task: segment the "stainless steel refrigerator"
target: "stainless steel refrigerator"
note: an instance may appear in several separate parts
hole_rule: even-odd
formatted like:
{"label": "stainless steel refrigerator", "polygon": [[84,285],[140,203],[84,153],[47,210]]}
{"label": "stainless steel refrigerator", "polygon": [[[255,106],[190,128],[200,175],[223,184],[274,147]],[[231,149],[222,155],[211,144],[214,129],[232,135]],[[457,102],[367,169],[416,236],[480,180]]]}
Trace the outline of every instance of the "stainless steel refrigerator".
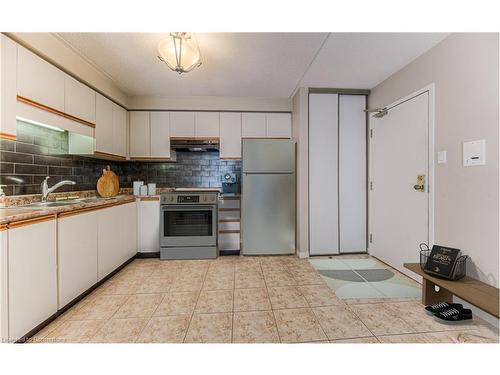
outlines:
{"label": "stainless steel refrigerator", "polygon": [[242,148],[241,225],[242,249],[243,255],[258,255],[291,254],[295,253],[296,182],[295,169],[295,142],[287,139],[243,139]]}

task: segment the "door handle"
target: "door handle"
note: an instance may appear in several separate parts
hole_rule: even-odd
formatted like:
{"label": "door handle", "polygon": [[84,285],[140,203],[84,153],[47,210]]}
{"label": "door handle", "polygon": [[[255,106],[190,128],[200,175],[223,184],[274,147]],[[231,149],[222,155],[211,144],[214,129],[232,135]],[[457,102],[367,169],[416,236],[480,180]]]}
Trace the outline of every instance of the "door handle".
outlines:
{"label": "door handle", "polygon": [[425,191],[425,175],[417,175],[417,182],[413,187],[416,191],[423,192]]}

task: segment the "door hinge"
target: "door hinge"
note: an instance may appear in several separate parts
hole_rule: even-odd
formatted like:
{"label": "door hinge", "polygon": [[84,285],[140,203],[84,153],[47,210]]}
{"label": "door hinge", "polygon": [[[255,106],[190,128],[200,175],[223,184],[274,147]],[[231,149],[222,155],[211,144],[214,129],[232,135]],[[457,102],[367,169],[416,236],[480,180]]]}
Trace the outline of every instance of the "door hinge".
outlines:
{"label": "door hinge", "polygon": [[370,129],[370,138],[373,138],[373,129]]}
{"label": "door hinge", "polygon": [[369,185],[369,189],[372,190],[373,190],[373,181],[370,181]]}
{"label": "door hinge", "polygon": [[369,237],[369,243],[373,243],[373,236],[370,232]]}

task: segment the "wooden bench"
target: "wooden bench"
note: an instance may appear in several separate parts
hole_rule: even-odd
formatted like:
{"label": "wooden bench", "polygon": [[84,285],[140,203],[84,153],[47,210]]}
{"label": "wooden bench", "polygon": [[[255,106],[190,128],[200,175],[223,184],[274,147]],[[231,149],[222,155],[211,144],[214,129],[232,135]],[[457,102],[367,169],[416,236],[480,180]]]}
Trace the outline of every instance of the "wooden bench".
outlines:
{"label": "wooden bench", "polygon": [[[473,278],[467,276],[459,280],[454,281],[438,278],[427,274],[423,271],[418,263],[405,263],[404,267],[417,274],[423,277],[422,294],[422,304],[427,305],[442,302],[452,302],[452,296],[454,295],[466,301],[496,317],[499,318],[499,289]],[[438,286],[440,290],[436,291],[434,286]]]}

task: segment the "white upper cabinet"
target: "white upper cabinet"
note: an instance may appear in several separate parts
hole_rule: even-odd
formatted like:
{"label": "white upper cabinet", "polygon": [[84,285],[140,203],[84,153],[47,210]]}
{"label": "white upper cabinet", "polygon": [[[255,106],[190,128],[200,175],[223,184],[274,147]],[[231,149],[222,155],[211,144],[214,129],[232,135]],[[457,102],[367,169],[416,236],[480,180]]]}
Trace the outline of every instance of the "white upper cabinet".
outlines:
{"label": "white upper cabinet", "polygon": [[95,123],[96,117],[96,95],[95,91],[71,77],[65,74],[65,113],[91,123]]}
{"label": "white upper cabinet", "polygon": [[126,157],[127,151],[127,111],[117,104],[113,103],[113,153],[118,156]]}
{"label": "white upper cabinet", "polygon": [[241,158],[241,147],[242,125],[242,114],[235,112],[220,112],[220,151],[219,157],[222,159],[227,158]]}
{"label": "white upper cabinet", "polygon": [[96,151],[111,154],[115,153],[114,152],[113,115],[113,111],[114,103],[96,92],[96,125],[95,129],[96,147]]}
{"label": "white upper cabinet", "polygon": [[130,158],[147,158],[151,157],[151,147],[150,124],[150,113],[143,111],[134,111],[130,113]]}
{"label": "white upper cabinet", "polygon": [[219,112],[195,112],[195,137],[219,137]]}
{"label": "white upper cabinet", "polygon": [[266,113],[242,113],[242,138],[262,138],[266,137]]}
{"label": "white upper cabinet", "polygon": [[195,137],[195,112],[170,112],[170,137]]}
{"label": "white upper cabinet", "polygon": [[62,112],[65,112],[65,73],[21,46],[18,46],[17,87],[17,91],[18,95]]}
{"label": "white upper cabinet", "polygon": [[4,35],[0,33],[0,132],[2,136],[8,136],[13,137],[16,133],[16,106],[17,84],[16,80],[17,60],[17,44],[13,41]]}
{"label": "white upper cabinet", "polygon": [[170,158],[170,112],[151,112],[151,158]]}
{"label": "white upper cabinet", "polygon": [[266,113],[266,136],[270,138],[291,138],[291,113]]}

